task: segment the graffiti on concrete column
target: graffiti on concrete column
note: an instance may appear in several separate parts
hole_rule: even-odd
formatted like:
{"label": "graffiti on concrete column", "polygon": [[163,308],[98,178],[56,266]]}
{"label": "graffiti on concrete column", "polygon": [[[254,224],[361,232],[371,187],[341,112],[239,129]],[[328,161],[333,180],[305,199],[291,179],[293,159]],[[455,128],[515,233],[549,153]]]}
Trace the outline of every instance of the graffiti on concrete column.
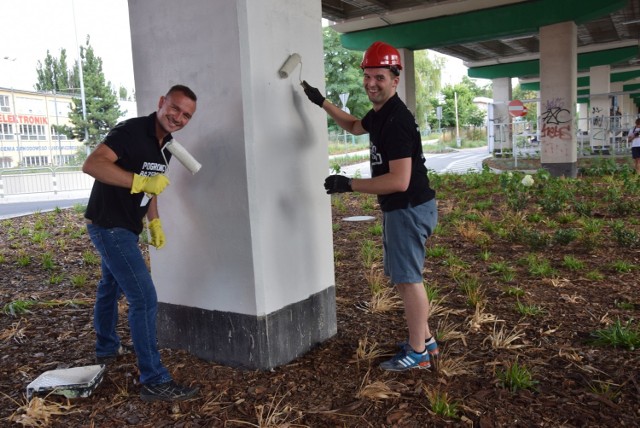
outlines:
{"label": "graffiti on concrete column", "polygon": [[564,108],[564,101],[560,98],[556,98],[547,101],[545,106],[546,110],[541,114],[542,128],[542,137],[546,137],[552,139],[571,140],[572,136],[572,118],[571,113],[568,109]]}
{"label": "graffiti on concrete column", "polygon": [[595,127],[599,127],[603,126],[603,115],[601,114],[602,110],[603,109],[598,106],[594,106],[593,108],[592,106],[592,125]]}

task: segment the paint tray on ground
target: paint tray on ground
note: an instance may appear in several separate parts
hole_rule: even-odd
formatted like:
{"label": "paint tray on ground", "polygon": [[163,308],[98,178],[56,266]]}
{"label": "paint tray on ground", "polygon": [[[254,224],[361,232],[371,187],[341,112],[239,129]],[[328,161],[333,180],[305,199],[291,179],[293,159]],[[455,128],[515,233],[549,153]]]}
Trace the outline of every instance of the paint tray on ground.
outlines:
{"label": "paint tray on ground", "polygon": [[375,220],[375,217],[371,216],[352,216],[350,217],[346,217],[341,220],[346,221],[350,221],[354,222],[363,221],[371,221]]}
{"label": "paint tray on ground", "polygon": [[63,395],[68,398],[89,397],[101,382],[106,368],[105,365],[92,365],[86,366],[46,371],[39,376],[27,386],[27,400],[30,400],[34,393],[39,393]]}

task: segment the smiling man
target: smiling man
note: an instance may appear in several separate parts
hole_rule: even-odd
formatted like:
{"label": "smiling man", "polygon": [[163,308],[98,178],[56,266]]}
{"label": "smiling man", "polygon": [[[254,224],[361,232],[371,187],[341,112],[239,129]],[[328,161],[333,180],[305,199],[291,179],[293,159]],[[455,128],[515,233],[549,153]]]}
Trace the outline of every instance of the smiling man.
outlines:
{"label": "smiling man", "polygon": [[383,249],[385,274],[390,277],[403,301],[410,339],[401,342],[401,350],[392,358],[379,365],[383,370],[400,371],[412,369],[425,369],[431,367],[431,358],[438,356],[438,346],[430,331],[428,323],[429,303],[423,283],[422,271],[424,267],[426,239],[433,233],[437,223],[437,208],[434,191],[430,187],[424,160],[420,135],[415,119],[396,92],[402,68],[400,54],[394,47],[382,42],[375,42],[365,51],[361,65],[363,72],[363,86],[373,107],[361,120],[345,112],[330,102],[315,88],[303,82],[305,93],[311,101],[322,108],[345,130],[356,135],[370,133],[370,160],[372,179],[353,179],[340,175],[331,175],[325,179],[324,186],[328,194],[354,191],[378,195],[378,201],[383,214]]}
{"label": "smiling man", "polygon": [[129,304],[129,327],[140,374],[141,398],[146,401],[162,400],[166,401],[183,400],[194,396],[199,389],[176,384],[160,360],[156,334],[157,298],[155,287],[138,244],[140,234],[143,230],[143,219],[147,217],[151,238],[150,244],[159,249],[165,245],[165,237],[160,221],[158,207],[158,196],[170,182],[164,174],[171,156],[163,147],[173,138],[172,134],[187,125],[195,113],[197,98],[191,89],[182,85],[176,85],[160,98],[157,111],[147,116],[130,119],[116,125],[85,161],[82,171],[95,178],[85,215],[90,238],[101,256],[102,277],[98,283],[94,313],[94,325],[96,332],[96,363],[109,364],[129,351],[121,342],[116,330],[118,319],[118,299],[123,292]]}

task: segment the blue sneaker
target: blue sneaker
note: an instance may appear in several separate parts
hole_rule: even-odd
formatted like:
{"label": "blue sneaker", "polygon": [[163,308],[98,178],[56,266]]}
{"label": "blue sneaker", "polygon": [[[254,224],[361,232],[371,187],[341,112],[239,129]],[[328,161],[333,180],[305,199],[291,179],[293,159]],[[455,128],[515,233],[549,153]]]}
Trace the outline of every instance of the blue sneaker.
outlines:
{"label": "blue sneaker", "polygon": [[425,342],[426,349],[428,353],[431,358],[437,358],[439,354],[439,348],[437,343],[434,337],[431,338],[431,339]]}
{"label": "blue sneaker", "polygon": [[412,369],[429,369],[431,366],[429,352],[426,350],[422,353],[417,353],[408,345],[407,345],[391,359],[380,364],[381,369],[389,371],[404,371]]}
{"label": "blue sneaker", "polygon": [[[425,342],[425,346],[431,358],[437,358],[439,355],[439,348],[437,343],[434,337],[431,338],[431,339]],[[409,342],[408,341],[404,341],[397,344],[398,347],[403,348],[409,344]]]}

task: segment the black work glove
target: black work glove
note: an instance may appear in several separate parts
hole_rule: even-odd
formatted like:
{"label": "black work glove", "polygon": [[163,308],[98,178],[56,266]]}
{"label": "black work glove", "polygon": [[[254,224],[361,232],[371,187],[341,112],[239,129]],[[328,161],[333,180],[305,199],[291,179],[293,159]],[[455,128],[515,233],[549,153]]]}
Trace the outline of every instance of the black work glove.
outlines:
{"label": "black work glove", "polygon": [[328,194],[339,193],[352,192],[351,179],[345,176],[339,175],[329,175],[325,180],[324,186]]}
{"label": "black work glove", "polygon": [[306,81],[302,81],[301,84],[303,86],[305,94],[306,94],[310,101],[322,108],[325,98],[320,92],[317,88],[310,86]]}

